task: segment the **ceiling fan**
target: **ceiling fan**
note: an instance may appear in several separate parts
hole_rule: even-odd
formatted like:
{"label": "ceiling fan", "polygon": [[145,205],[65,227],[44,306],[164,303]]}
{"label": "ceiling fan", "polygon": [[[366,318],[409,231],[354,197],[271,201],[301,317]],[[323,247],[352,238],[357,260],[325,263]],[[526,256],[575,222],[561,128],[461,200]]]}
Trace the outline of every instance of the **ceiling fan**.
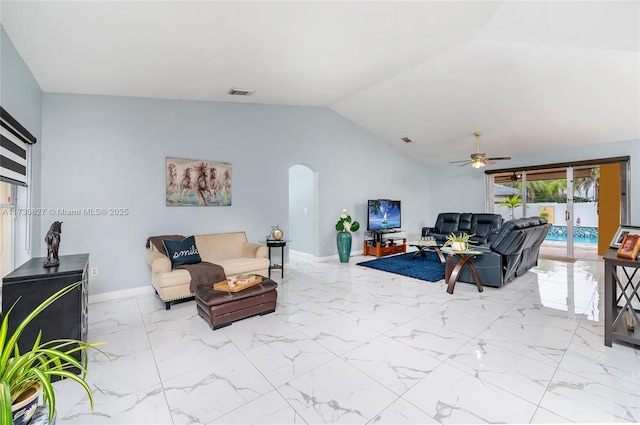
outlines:
{"label": "ceiling fan", "polygon": [[472,153],[470,156],[472,160],[453,161],[449,163],[458,163],[463,162],[460,166],[464,166],[470,164],[474,168],[481,168],[486,165],[490,165],[494,164],[498,160],[510,160],[510,157],[495,157],[487,158],[485,153],[480,153],[480,137],[483,133],[478,131],[473,134],[476,136],[477,148],[476,153]]}

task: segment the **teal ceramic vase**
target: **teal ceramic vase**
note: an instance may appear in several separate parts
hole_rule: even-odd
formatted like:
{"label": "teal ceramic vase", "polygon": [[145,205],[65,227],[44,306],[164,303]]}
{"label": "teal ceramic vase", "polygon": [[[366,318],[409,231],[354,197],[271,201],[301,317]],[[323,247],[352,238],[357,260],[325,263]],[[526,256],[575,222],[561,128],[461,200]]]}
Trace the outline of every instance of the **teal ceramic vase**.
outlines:
{"label": "teal ceramic vase", "polygon": [[343,231],[337,233],[337,245],[340,261],[340,262],[345,263],[349,263],[350,251],[351,253],[352,236],[350,232]]}

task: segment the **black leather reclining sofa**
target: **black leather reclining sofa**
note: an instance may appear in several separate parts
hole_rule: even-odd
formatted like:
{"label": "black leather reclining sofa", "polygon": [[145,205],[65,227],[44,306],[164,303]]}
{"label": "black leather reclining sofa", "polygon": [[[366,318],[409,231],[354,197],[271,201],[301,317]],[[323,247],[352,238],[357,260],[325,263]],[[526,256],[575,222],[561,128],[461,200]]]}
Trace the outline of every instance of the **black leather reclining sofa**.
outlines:
{"label": "black leather reclining sofa", "polygon": [[[537,265],[540,246],[545,238],[551,226],[544,217],[531,217],[512,220],[504,223],[495,237],[490,244],[481,246],[473,246],[472,249],[483,251],[483,254],[471,260],[477,271],[482,282],[483,286],[499,287],[522,275],[532,268]],[[467,267],[463,267],[457,280],[471,283],[475,282]],[[457,254],[453,259],[455,265],[460,258]]]}
{"label": "black leather reclining sofa", "polygon": [[447,236],[453,233],[458,234],[462,233],[473,234],[471,241],[475,244],[485,244],[492,241],[498,233],[503,221],[502,216],[498,214],[482,213],[455,213],[450,212],[439,214],[434,227],[422,227],[422,237],[430,236],[434,237],[438,242],[445,242]]}

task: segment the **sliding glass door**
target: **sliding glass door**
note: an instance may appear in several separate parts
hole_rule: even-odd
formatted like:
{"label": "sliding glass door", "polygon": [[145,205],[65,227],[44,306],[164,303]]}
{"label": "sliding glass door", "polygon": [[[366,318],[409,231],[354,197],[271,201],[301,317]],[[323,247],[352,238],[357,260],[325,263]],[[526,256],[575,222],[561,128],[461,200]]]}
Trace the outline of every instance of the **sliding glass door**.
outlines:
{"label": "sliding glass door", "polygon": [[574,193],[572,181],[573,167],[563,167],[543,170],[533,170],[526,173],[526,192],[527,206],[530,211],[528,216],[542,216],[551,222],[552,226],[546,239],[541,248],[541,254],[552,257],[567,258],[573,258],[574,254],[574,228],[574,210]]}
{"label": "sliding glass door", "polygon": [[541,248],[541,255],[556,258],[586,258],[597,259],[598,223],[599,165],[578,165],[576,166],[562,166],[493,173],[493,203],[494,211],[503,215],[505,220],[522,217],[539,216],[545,217],[553,225]]}

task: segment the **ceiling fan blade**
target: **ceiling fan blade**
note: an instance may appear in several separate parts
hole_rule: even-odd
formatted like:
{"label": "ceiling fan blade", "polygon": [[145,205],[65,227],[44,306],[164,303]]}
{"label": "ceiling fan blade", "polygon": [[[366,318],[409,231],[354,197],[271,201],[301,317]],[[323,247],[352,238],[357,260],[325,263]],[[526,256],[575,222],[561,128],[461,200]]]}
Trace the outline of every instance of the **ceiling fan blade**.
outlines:
{"label": "ceiling fan blade", "polygon": [[491,158],[489,158],[483,162],[485,163],[483,164],[488,165],[492,165],[496,163],[496,162],[491,160]]}
{"label": "ceiling fan blade", "polygon": [[[468,165],[471,164],[471,161],[467,161],[462,164],[458,166],[460,167],[463,167]],[[456,162],[460,162],[462,161],[458,161]]]}
{"label": "ceiling fan blade", "polygon": [[451,161],[448,163],[456,163],[467,162],[471,162],[470,160],[466,159],[467,160]]}
{"label": "ceiling fan blade", "polygon": [[511,157],[493,157],[491,158],[487,158],[485,159],[495,161],[498,160],[511,160]]}

